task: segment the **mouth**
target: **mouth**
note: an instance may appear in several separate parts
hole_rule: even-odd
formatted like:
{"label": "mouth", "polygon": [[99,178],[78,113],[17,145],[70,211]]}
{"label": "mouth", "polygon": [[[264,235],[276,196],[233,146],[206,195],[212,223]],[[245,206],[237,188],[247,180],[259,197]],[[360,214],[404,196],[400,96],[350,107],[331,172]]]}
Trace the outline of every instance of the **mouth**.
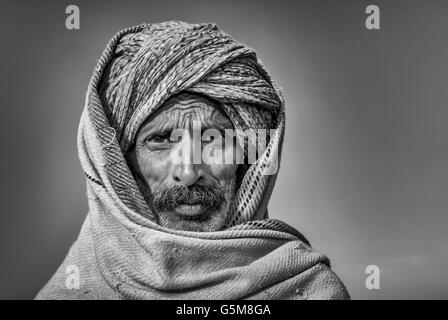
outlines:
{"label": "mouth", "polygon": [[173,210],[178,214],[181,215],[183,219],[190,220],[200,220],[201,217],[205,212],[208,208],[209,207],[205,205],[200,203],[193,203],[191,204],[187,203],[183,203],[179,205]]}

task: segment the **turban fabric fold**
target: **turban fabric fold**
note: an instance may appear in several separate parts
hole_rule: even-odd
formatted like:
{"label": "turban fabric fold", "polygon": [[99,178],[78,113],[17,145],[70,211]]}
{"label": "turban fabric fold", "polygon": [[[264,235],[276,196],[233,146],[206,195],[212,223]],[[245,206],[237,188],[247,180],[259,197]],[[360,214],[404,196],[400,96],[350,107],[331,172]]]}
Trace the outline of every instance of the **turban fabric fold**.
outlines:
{"label": "turban fabric fold", "polygon": [[[111,40],[99,60],[90,82],[78,134],[79,157],[86,176],[89,211],[80,234],[60,268],[38,295],[37,299],[127,299],[239,299],[244,298],[267,299],[348,299],[347,291],[337,276],[331,271],[328,258],[312,248],[307,240],[294,228],[281,221],[268,218],[267,205],[278,174],[266,174],[266,169],[274,162],[279,165],[285,126],[285,104],[279,88],[270,76],[253,50],[221,31],[213,24],[194,24],[173,21],[155,24],[144,24],[120,31]],[[135,136],[142,123],[171,97],[182,92],[197,93],[218,101],[236,129],[273,129],[266,147],[245,173],[237,192],[236,211],[227,221],[227,229],[216,232],[195,232],[167,229],[157,224],[155,218],[138,187],[126,160],[126,155],[132,147]],[[79,269],[80,281],[78,288],[67,288],[67,267],[74,267]]]}

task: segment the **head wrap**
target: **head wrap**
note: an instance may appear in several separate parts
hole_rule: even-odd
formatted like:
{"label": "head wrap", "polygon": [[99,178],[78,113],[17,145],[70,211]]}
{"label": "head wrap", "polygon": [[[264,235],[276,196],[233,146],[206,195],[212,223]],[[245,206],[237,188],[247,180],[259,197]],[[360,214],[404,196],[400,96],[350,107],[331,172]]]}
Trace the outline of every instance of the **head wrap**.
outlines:
{"label": "head wrap", "polygon": [[[279,89],[265,70],[253,50],[238,42],[217,28],[216,24],[190,24],[182,22],[167,22],[158,24],[141,26],[139,30],[124,35],[118,40],[99,83],[98,90],[106,114],[122,151],[126,155],[130,148],[141,124],[166,101],[172,96],[181,92],[188,92],[201,94],[218,101],[234,125],[238,139],[247,154],[247,148],[256,146],[256,129],[277,129],[275,140],[264,157],[252,168],[248,175],[246,171],[238,191],[236,209],[232,216],[228,216],[227,226],[233,226],[248,221],[267,218],[267,208],[260,208],[260,202],[269,178],[274,182],[275,176],[264,176],[262,167],[277,161],[284,128],[284,103]],[[152,218],[153,214],[138,198],[127,204],[131,207],[138,206],[138,211]],[[120,181],[119,185],[124,185],[127,191],[133,181]],[[128,202],[127,198],[123,195],[124,201]],[[264,197],[270,197],[267,192]]]}
{"label": "head wrap", "polygon": [[110,120],[118,132],[118,138],[125,152],[132,142],[136,132],[144,120],[174,94],[184,91],[203,94],[220,102],[237,128],[246,129],[271,128],[272,113],[276,116],[281,107],[280,93],[275,90],[268,76],[257,63],[257,59],[254,52],[247,52],[247,48],[219,30],[215,24],[195,25],[178,22],[170,22],[147,27],[139,32],[123,36],[116,47],[114,55],[103,76],[100,87],[100,94]]}
{"label": "head wrap", "polygon": [[[328,258],[310,247],[309,243],[297,230],[283,222],[267,218],[267,206],[277,174],[265,174],[272,161],[279,161],[284,130],[284,102],[279,90],[264,68],[253,50],[229,37],[213,24],[190,24],[179,22],[167,22],[158,24],[145,24],[120,31],[113,37],[99,60],[90,82],[78,134],[79,157],[86,176],[89,211],[79,236],[59,269],[38,295],[38,299],[336,299],[348,299],[348,294],[337,276],[331,271]],[[236,128],[246,129],[267,126],[274,129],[266,148],[246,172],[237,195],[237,214],[229,221],[227,230],[213,232],[195,232],[168,229],[159,225],[137,186],[125,158],[140,125],[170,97],[184,91],[202,94],[219,101]],[[77,286],[67,286],[67,274],[74,271],[80,278]]]}

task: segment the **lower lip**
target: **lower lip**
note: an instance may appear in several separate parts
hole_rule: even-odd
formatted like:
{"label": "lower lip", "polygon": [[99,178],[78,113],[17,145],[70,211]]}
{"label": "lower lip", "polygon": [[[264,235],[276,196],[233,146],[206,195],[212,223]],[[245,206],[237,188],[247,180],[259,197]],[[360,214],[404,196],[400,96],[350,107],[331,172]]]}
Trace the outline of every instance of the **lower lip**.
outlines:
{"label": "lower lip", "polygon": [[206,210],[207,207],[201,204],[192,205],[184,204],[176,207],[175,210],[178,214],[180,214],[188,216],[194,216],[198,215],[202,213]]}

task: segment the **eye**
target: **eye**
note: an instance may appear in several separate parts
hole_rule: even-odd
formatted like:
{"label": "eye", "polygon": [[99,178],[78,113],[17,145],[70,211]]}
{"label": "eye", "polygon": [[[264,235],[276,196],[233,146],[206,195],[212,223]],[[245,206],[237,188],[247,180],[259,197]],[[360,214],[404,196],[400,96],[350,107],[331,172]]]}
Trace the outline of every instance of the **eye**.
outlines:
{"label": "eye", "polygon": [[173,143],[179,142],[180,141],[182,137],[181,136],[177,137],[176,136],[172,136],[171,133],[162,133],[158,134],[153,134],[149,136],[145,139],[145,143],[148,145],[153,146],[160,146],[167,145]]}
{"label": "eye", "polygon": [[155,134],[157,135],[152,135],[147,138],[146,141],[147,144],[163,144],[170,143],[170,136],[165,134]]}
{"label": "eye", "polygon": [[202,140],[204,141],[202,142],[213,142],[215,139],[216,138],[212,135],[205,135]]}
{"label": "eye", "polygon": [[208,130],[202,133],[202,141],[205,143],[211,143],[217,141],[217,142],[221,141],[224,142],[226,135],[225,131],[224,130],[214,129],[214,131],[213,132],[209,132]]}

